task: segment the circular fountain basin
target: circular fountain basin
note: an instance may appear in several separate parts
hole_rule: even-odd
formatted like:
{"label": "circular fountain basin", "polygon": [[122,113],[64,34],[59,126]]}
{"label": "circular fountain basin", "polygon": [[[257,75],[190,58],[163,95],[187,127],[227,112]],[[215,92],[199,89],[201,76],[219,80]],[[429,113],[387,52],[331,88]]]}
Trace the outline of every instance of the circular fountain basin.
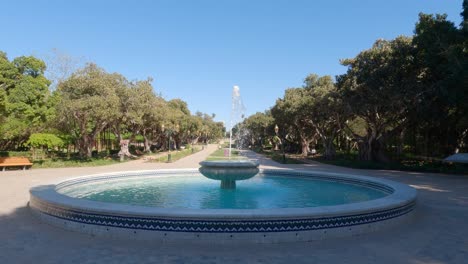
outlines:
{"label": "circular fountain basin", "polygon": [[217,182],[202,177],[196,168],[191,170],[168,170],[125,172],[86,176],[66,181],[56,185],[35,187],[31,189],[30,207],[43,221],[68,229],[98,235],[170,242],[186,242],[190,241],[215,243],[244,242],[268,243],[294,241],[305,241],[365,233],[406,221],[413,210],[416,199],[416,191],[409,186],[391,181],[354,175],[319,172],[280,170],[261,170],[257,177],[240,182],[236,190],[226,190],[219,188]]}

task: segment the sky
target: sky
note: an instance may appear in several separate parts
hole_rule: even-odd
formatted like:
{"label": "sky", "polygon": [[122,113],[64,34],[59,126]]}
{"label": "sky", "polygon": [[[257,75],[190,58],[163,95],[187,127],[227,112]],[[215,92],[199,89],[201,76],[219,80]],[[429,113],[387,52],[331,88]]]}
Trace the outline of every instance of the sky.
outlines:
{"label": "sky", "polygon": [[391,39],[401,35],[412,35],[419,13],[447,13],[448,19],[459,25],[462,0],[286,0],[205,0],[129,1],[121,0],[61,1],[57,0],[11,1],[0,0],[0,50],[5,51],[10,59],[23,55],[46,56],[54,48],[73,57],[96,63],[107,71],[121,73],[130,80],[153,78],[155,91],[166,99],[181,98],[187,102],[192,113],[199,111],[216,115],[216,120],[229,123],[231,108],[231,97],[233,86],[238,84],[246,112],[246,116],[269,109],[287,88],[301,86],[305,77],[311,73],[336,76],[345,72],[346,68],[339,64],[340,59],[353,57],[363,50],[371,47],[374,41],[381,38]]}

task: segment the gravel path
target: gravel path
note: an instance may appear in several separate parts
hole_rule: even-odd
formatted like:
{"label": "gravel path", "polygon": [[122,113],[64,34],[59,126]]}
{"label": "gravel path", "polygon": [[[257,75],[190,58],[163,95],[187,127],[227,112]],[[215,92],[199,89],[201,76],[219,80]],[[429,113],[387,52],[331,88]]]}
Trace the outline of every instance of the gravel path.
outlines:
{"label": "gravel path", "polygon": [[116,171],[173,168],[198,168],[198,162],[204,159],[217,148],[213,144],[204,150],[173,163],[146,163],[140,160],[113,165],[98,167],[54,169],[36,169],[25,171],[14,171],[0,172],[0,263],[145,263],[298,263],[468,263],[468,176],[444,175],[390,171],[372,171],[349,169],[316,163],[291,165],[284,166],[251,152],[245,152],[246,156],[260,161],[262,167],[266,168],[303,169],[346,172],[389,179],[409,184],[418,189],[419,198],[414,220],[405,226],[361,236],[310,242],[263,245],[204,245],[190,244],[178,245],[109,239],[65,231],[40,222],[31,214],[27,205],[29,197],[28,188],[35,186],[56,183],[75,176]]}

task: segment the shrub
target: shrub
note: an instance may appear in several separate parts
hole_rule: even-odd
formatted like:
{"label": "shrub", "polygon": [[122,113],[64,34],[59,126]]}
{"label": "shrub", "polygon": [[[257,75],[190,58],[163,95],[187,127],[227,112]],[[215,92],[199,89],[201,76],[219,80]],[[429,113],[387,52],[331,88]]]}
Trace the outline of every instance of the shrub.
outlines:
{"label": "shrub", "polygon": [[56,147],[61,147],[65,144],[64,143],[62,139],[53,134],[41,133],[34,133],[36,134],[32,134],[26,144],[34,148],[43,148],[50,149]]}

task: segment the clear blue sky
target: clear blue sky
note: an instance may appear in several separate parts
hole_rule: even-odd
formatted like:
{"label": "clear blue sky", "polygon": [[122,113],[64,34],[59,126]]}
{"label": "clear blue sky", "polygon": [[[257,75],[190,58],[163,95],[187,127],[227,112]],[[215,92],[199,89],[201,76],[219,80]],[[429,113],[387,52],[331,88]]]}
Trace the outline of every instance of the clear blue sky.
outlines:
{"label": "clear blue sky", "polygon": [[61,1],[57,0],[13,1],[0,0],[1,50],[5,51],[11,59],[21,55],[33,55],[40,56],[55,48],[72,56],[85,58],[96,63],[110,72],[120,72],[129,79],[144,79],[149,76],[153,77],[155,90],[167,99],[180,98],[187,101],[192,112],[199,111],[217,114],[217,120],[229,122],[232,86],[238,84],[248,115],[265,110],[274,104],[276,99],[283,96],[285,88],[301,86],[304,77],[310,73],[335,75],[343,73],[346,69],[338,63],[340,58],[354,57],[359,51],[369,48],[377,38],[391,39],[399,35],[411,35],[419,13],[447,13],[450,20],[459,24],[462,0],[320,0],[313,1],[277,0],[264,1],[254,0],[117,1]]}

